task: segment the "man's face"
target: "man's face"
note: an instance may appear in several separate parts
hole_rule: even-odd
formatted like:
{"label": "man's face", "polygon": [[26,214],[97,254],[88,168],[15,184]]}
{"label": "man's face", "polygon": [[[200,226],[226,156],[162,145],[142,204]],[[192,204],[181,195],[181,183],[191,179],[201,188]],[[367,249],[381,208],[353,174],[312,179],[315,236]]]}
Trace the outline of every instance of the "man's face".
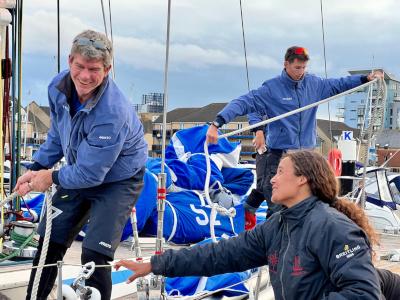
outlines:
{"label": "man's face", "polygon": [[291,64],[289,61],[285,61],[284,64],[285,68],[287,73],[292,79],[297,81],[301,79],[305,73],[308,61],[303,61],[299,60],[296,58]]}
{"label": "man's face", "polygon": [[85,101],[92,97],[94,92],[97,87],[101,85],[104,79],[108,74],[111,67],[106,68],[103,63],[102,59],[88,59],[79,54],[75,54],[69,56],[69,62],[71,77],[74,83],[80,102]]}

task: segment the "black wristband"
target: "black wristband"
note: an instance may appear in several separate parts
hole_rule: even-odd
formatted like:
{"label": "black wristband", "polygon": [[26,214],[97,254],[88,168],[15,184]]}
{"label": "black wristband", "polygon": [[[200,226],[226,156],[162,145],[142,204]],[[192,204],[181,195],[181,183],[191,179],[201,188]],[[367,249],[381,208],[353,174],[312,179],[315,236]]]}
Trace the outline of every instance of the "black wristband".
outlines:
{"label": "black wristband", "polygon": [[59,171],[53,171],[52,174],[52,180],[54,184],[59,185],[60,185],[60,182],[58,177]]}
{"label": "black wristband", "polygon": [[49,169],[39,163],[35,161],[35,162],[28,166],[26,168],[32,171],[37,171],[45,169]]}
{"label": "black wristband", "polygon": [[369,82],[368,77],[367,75],[362,75],[360,78],[362,84]]}

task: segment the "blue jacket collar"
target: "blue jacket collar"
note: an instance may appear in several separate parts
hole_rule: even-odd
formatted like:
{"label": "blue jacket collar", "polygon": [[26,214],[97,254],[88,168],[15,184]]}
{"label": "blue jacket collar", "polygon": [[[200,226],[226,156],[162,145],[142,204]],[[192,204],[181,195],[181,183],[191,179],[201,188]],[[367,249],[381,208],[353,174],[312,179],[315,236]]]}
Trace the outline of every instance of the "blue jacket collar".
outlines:
{"label": "blue jacket collar", "polygon": [[[66,102],[70,102],[69,101],[72,97],[72,89],[75,89],[70,73],[71,72],[67,72],[65,77],[64,78],[60,80],[59,84],[57,85],[57,89],[66,96]],[[89,112],[92,108],[96,106],[104,92],[109,82],[109,78],[110,77],[106,76],[103,81],[101,85],[98,87],[94,97],[88,101],[83,109],[83,111]]]}
{"label": "blue jacket collar", "polygon": [[296,223],[304,219],[309,212],[309,211],[313,209],[316,204],[318,200],[316,196],[310,196],[297,204],[289,208],[284,208],[284,209],[280,211],[281,217],[282,218],[290,223]]}
{"label": "blue jacket collar", "polygon": [[297,81],[292,79],[287,73],[285,69],[283,69],[281,75],[281,79],[285,85],[286,85],[293,88],[301,86],[306,75],[306,72],[301,79]]}

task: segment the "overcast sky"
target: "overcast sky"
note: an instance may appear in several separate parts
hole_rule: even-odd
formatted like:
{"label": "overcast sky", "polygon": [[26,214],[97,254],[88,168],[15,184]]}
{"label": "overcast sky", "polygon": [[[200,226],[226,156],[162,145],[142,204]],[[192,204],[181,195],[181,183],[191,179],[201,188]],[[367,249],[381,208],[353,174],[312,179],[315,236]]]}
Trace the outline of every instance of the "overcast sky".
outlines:
{"label": "overcast sky", "polygon": [[[172,0],[168,110],[179,107],[200,107],[212,102],[225,102],[247,92],[246,73],[244,59],[239,0]],[[400,20],[399,16],[400,4],[394,0],[323,0],[327,66],[328,77],[346,76],[348,70],[383,67],[386,71],[400,77]],[[324,65],[320,5],[320,0],[279,0],[242,0],[251,88],[257,88],[265,80],[281,73],[284,53],[289,46],[300,45],[308,48],[311,58],[308,71],[324,77]],[[115,68],[116,82],[133,103],[140,103],[142,93],[163,92],[166,30],[167,0],[112,0],[111,5],[112,27],[115,51]],[[47,105],[47,85],[57,71],[57,28],[56,1],[52,0],[24,1],[23,34],[23,104],[34,100],[43,105]],[[73,37],[85,29],[104,31],[101,0],[60,0],[61,26],[61,61],[62,69],[67,67],[67,57]],[[110,32],[108,8],[108,1],[104,0],[108,32]],[[319,117],[327,118],[327,107],[319,109]],[[331,114],[335,115],[336,103],[331,104]]]}

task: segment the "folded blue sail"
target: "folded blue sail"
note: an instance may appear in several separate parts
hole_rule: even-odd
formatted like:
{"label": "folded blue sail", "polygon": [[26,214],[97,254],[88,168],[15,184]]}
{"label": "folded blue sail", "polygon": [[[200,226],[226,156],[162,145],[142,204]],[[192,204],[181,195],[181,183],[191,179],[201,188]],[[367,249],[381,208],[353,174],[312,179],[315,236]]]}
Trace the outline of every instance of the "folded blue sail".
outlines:
{"label": "folded blue sail", "polygon": [[[208,129],[208,125],[204,125],[178,131],[174,134],[169,144],[166,149],[166,159],[183,159],[187,153],[204,153],[204,145],[206,137],[206,133]],[[208,145],[209,154],[214,154],[216,153],[234,157],[238,160],[240,152],[240,143],[235,142],[229,142],[226,138],[218,140],[218,144],[212,144]]]}
{"label": "folded blue sail", "polygon": [[38,222],[40,218],[43,205],[44,201],[45,194],[42,193],[31,199],[25,199],[25,201],[22,201],[21,206],[23,213],[23,217],[33,222]]}
{"label": "folded blue sail", "polygon": [[[249,291],[243,282],[251,277],[251,271],[244,271],[246,272],[229,273],[207,277],[195,277],[197,276],[168,278],[166,280],[166,291],[169,296],[187,296],[220,290],[218,295],[230,297],[248,294]],[[209,239],[197,244],[213,242]]]}
{"label": "folded blue sail", "polygon": [[[210,236],[210,218],[211,208],[207,206],[204,199],[199,193],[192,191],[182,191],[184,192],[171,193],[167,195],[164,217],[164,224],[163,235],[166,240],[179,244],[194,243],[201,241]],[[236,212],[236,216],[231,219],[225,216],[217,215],[215,225],[215,232],[216,236],[231,236],[244,230],[244,210],[242,204],[235,206]],[[143,229],[141,233],[146,235],[155,236],[157,232],[157,211],[154,211]]]}
{"label": "folded blue sail", "polygon": [[[159,158],[148,158],[146,162],[146,169],[156,176],[160,173],[161,173],[161,159]],[[165,166],[164,171],[166,174],[166,187],[168,188],[171,186],[173,179],[175,179],[175,176],[173,176],[174,178],[172,178],[170,170],[168,166]]]}
{"label": "folded blue sail", "polygon": [[253,183],[254,179],[254,175],[252,171],[248,169],[242,168],[222,168],[221,172],[224,179],[222,185],[233,193],[241,196],[246,194]]}
{"label": "folded blue sail", "polygon": [[[186,162],[176,159],[167,159],[165,163],[165,172],[167,177],[166,184],[167,189],[170,188],[172,183],[179,188],[190,190],[203,190],[206,176],[206,164],[204,155],[192,155]],[[160,173],[161,169],[161,159],[149,158],[145,166],[155,175]],[[211,169],[210,186],[216,181],[224,182],[223,176],[221,172],[213,161],[211,161]]]}

